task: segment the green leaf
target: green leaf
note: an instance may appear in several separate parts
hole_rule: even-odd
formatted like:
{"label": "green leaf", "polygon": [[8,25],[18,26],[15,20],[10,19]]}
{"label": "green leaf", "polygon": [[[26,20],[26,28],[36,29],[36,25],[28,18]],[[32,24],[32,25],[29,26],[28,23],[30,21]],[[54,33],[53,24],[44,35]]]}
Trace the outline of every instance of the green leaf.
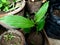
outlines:
{"label": "green leaf", "polygon": [[11,4],[10,0],[9,2],[8,0],[7,3],[4,4],[8,5]]}
{"label": "green leaf", "polygon": [[10,7],[6,6],[3,11],[7,12],[9,9],[9,8]]}
{"label": "green leaf", "polygon": [[13,0],[15,2],[18,0]]}
{"label": "green leaf", "polygon": [[45,15],[47,11],[49,5],[49,1],[44,4],[43,5],[35,15],[34,20],[37,22],[39,22]]}
{"label": "green leaf", "polygon": [[23,29],[24,33],[30,33],[31,31],[31,29],[29,28],[25,28]]}
{"label": "green leaf", "polygon": [[0,4],[0,8],[4,5]]}
{"label": "green leaf", "polygon": [[8,3],[7,0],[0,0],[4,3]]}
{"label": "green leaf", "polygon": [[2,17],[0,21],[8,25],[9,26],[16,28],[29,28],[34,26],[34,22],[28,19],[21,16],[15,15],[10,15],[8,16]]}
{"label": "green leaf", "polygon": [[45,22],[45,18],[43,18],[38,22],[37,26],[38,24],[37,29],[38,27],[38,31],[40,31],[44,28]]}

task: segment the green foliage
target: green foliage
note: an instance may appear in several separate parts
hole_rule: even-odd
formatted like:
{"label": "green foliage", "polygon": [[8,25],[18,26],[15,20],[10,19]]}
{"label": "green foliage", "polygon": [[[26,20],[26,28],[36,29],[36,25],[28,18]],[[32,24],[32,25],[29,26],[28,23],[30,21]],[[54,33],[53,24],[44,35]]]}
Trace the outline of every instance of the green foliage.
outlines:
{"label": "green foliage", "polygon": [[6,12],[8,12],[11,8],[15,8],[14,7],[13,3],[14,3],[18,0],[11,0],[14,2],[11,2],[8,0],[0,0],[0,10]]}
{"label": "green foliage", "polygon": [[1,3],[6,3],[8,1],[6,0],[0,0],[3,2]]}
{"label": "green foliage", "polygon": [[29,28],[34,26],[34,22],[28,19],[21,16],[15,15],[8,15],[10,16],[6,16],[2,18],[1,19],[0,21],[5,23],[6,24],[15,28]]}
{"label": "green foliage", "polygon": [[4,38],[6,41],[11,40],[15,37],[12,33],[8,33],[10,34],[6,34],[5,33]]}
{"label": "green foliage", "polygon": [[[25,18],[21,16],[18,16],[18,15],[10,15],[10,16],[5,16],[5,17],[0,18],[0,21],[3,22],[6,24],[15,28],[23,28],[24,29],[24,32],[27,32],[28,33],[30,32],[30,28],[36,25],[37,31],[41,31],[43,28],[45,23],[45,14],[46,14],[49,5],[49,2],[46,2],[45,4],[43,4],[43,6],[39,9],[37,13],[35,13],[35,17],[34,18],[35,20],[34,21],[31,19],[30,21],[28,18]],[[34,22],[35,21],[35,22]]]}
{"label": "green foliage", "polygon": [[44,4],[42,6],[38,11],[39,12],[35,13],[35,15],[34,19],[37,24],[37,31],[41,31],[43,28],[45,24],[45,15],[47,11],[49,5],[49,1]]}
{"label": "green foliage", "polygon": [[2,4],[0,4],[0,9],[2,6]]}
{"label": "green foliage", "polygon": [[6,10],[7,9],[8,11],[9,8],[9,4],[11,3],[7,0],[0,0],[0,9],[2,10]]}
{"label": "green foliage", "polygon": [[30,33],[31,31],[31,29],[29,28],[25,28],[23,29],[24,33]]}
{"label": "green foliage", "polygon": [[35,20],[37,22],[39,22],[45,15],[47,11],[49,4],[49,2],[45,2],[47,3],[43,4],[43,6],[39,9],[37,13],[35,13],[34,21]]}
{"label": "green foliage", "polygon": [[42,18],[37,24],[37,31],[41,31],[44,27],[45,23],[45,18]]}
{"label": "green foliage", "polygon": [[15,2],[16,2],[16,0],[12,0]]}

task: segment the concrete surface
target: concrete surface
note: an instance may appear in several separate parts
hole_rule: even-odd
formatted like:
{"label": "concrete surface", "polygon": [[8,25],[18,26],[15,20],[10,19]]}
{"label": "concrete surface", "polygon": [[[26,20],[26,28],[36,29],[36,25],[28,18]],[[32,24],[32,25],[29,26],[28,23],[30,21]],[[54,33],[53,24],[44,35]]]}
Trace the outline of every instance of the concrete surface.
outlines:
{"label": "concrete surface", "polygon": [[50,45],[60,45],[60,40],[56,39],[53,39],[48,37],[48,38]]}

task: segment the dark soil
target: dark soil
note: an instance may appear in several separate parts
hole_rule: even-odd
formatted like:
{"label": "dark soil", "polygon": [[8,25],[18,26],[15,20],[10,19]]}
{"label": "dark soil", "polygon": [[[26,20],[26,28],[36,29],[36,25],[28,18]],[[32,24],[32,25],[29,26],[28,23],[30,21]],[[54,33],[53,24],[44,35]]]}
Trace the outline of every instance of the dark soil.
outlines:
{"label": "dark soil", "polygon": [[4,27],[0,25],[0,35],[6,31],[7,31],[5,27],[4,29]]}
{"label": "dark soil", "polygon": [[37,34],[39,33],[33,32],[35,33],[30,34],[27,41],[28,43],[28,45],[42,45],[43,38],[42,37],[41,33]]}
{"label": "dark soil", "polygon": [[53,14],[60,17],[60,10],[55,10],[54,9]]}
{"label": "dark soil", "polygon": [[[17,31],[13,33],[11,32],[6,32],[1,35],[0,44],[1,45],[23,45],[24,43],[24,39],[22,38],[24,38],[22,34],[21,36],[21,32],[19,35],[19,31],[18,33]],[[11,38],[11,34],[13,37],[14,38]],[[17,33],[16,34],[16,32],[17,32]],[[6,37],[6,35],[7,35],[7,36]]]}
{"label": "dark soil", "polygon": [[21,41],[21,37],[20,39],[19,35],[15,34],[12,34],[16,37],[11,40],[7,40],[7,42],[5,38],[4,40],[4,35],[1,40],[1,45],[20,45]]}

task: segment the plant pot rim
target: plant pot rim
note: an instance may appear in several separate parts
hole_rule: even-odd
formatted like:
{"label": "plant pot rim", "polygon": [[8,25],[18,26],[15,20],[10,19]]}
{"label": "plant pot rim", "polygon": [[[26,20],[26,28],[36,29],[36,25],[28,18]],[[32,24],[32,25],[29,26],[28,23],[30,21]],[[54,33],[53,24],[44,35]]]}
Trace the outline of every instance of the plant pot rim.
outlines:
{"label": "plant pot rim", "polygon": [[8,31],[3,33],[2,35],[1,33],[0,39],[1,41],[2,36],[7,33],[14,33],[20,36],[21,40],[22,40],[20,45],[25,45],[25,39],[23,33],[20,32],[20,31],[12,29],[8,30]]}
{"label": "plant pot rim", "polygon": [[[49,41],[48,37],[45,31],[45,29],[43,29],[44,37],[45,35],[45,40],[47,44],[47,45],[51,45]],[[46,44],[45,43],[45,45],[46,45]]]}
{"label": "plant pot rim", "polygon": [[25,0],[23,0],[22,3],[22,4],[18,9],[14,9],[16,10],[3,14],[0,14],[0,18],[1,17],[8,15],[12,15],[17,13],[22,10],[25,6],[26,3]]}
{"label": "plant pot rim", "polygon": [[47,1],[48,0],[41,0],[37,1],[29,0],[27,1],[32,3],[36,2],[40,2],[43,3]]}

